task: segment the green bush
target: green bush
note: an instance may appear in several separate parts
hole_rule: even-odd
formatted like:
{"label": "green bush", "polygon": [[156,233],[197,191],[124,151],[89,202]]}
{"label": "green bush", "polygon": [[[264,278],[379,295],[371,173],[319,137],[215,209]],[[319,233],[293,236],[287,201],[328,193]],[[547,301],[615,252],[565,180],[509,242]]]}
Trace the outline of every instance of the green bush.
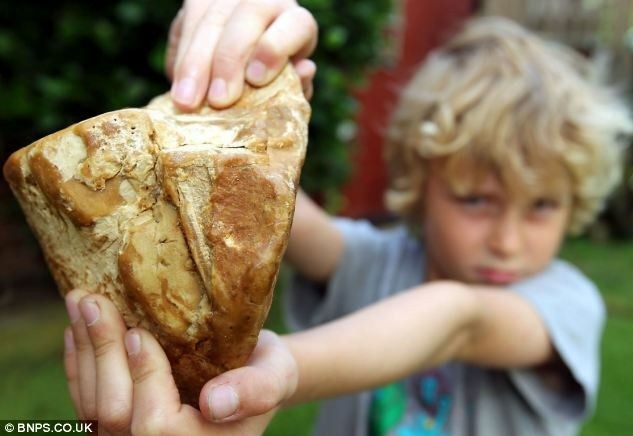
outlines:
{"label": "green bush", "polygon": [[12,20],[0,26],[0,63],[3,85],[0,89],[1,109],[1,131],[0,146],[6,151],[14,150],[46,134],[99,113],[124,107],[144,105],[151,97],[166,90],[168,84],[162,73],[162,61],[168,24],[177,11],[178,2],[171,0],[125,0],[110,2],[83,2],[54,0],[49,2],[23,2],[18,4],[3,1],[0,7],[0,16]]}
{"label": "green bush", "polygon": [[380,60],[379,54],[387,42],[384,30],[393,8],[393,0],[374,0],[370,2],[331,0],[302,0],[301,4],[312,12],[320,26],[319,45],[313,58],[317,64],[318,70],[314,81],[315,93],[312,101],[313,111],[310,134],[310,147],[302,181],[302,185],[308,192],[325,194],[326,203],[335,204],[338,188],[347,180],[350,170],[348,134],[355,130],[354,119],[358,104],[349,90],[361,84],[367,72],[368,67]]}
{"label": "green bush", "polygon": [[[0,2],[0,67],[2,83],[0,90],[0,157],[42,136],[99,113],[124,107],[144,105],[152,97],[167,90],[169,85],[163,74],[163,62],[168,27],[182,2],[174,0],[123,0],[107,2],[86,2],[53,0],[46,2]],[[350,92],[351,87],[358,84],[366,69],[375,59],[384,40],[382,29],[390,15],[392,0],[364,2],[325,0],[306,0],[301,3],[313,12],[320,25],[320,42],[314,57],[318,65],[310,137],[310,147],[302,181],[307,191],[324,193],[330,197],[345,180],[349,171],[348,145],[344,134],[352,125],[357,104]]]}

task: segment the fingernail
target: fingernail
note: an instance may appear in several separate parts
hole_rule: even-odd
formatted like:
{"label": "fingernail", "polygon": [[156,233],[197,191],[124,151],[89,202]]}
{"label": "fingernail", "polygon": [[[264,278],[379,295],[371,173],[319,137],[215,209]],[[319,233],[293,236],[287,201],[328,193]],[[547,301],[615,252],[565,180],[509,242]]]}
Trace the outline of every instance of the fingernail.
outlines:
{"label": "fingernail", "polygon": [[79,307],[82,316],[87,326],[91,326],[99,320],[100,316],[100,310],[95,300],[85,300],[80,303]]}
{"label": "fingernail", "polygon": [[222,420],[234,414],[239,406],[239,399],[234,389],[229,385],[224,384],[213,388],[210,393],[208,401],[211,414],[215,420]]}
{"label": "fingernail", "polygon": [[265,80],[266,72],[266,66],[261,62],[256,60],[252,60],[249,64],[246,70],[246,76],[249,81],[259,84]]}
{"label": "fingernail", "polygon": [[80,319],[81,313],[80,315],[79,309],[77,305],[77,302],[66,297],[65,302],[66,306],[69,317],[70,322],[73,323]]}
{"label": "fingernail", "polygon": [[125,345],[128,355],[132,356],[139,353],[141,349],[141,340],[139,334],[135,332],[129,332],[125,337]]}
{"label": "fingernail", "polygon": [[217,102],[222,102],[226,100],[228,96],[228,93],[226,81],[223,79],[214,79],[211,84],[209,92],[209,98]]}
{"label": "fingernail", "polygon": [[73,352],[75,348],[74,342],[74,338],[73,333],[71,328],[66,328],[64,332],[64,344],[65,350],[68,354],[68,352]]}
{"label": "fingernail", "polygon": [[182,104],[189,105],[193,105],[195,99],[196,83],[194,79],[189,77],[182,79],[178,80],[174,85],[172,91],[172,97],[178,102]]}

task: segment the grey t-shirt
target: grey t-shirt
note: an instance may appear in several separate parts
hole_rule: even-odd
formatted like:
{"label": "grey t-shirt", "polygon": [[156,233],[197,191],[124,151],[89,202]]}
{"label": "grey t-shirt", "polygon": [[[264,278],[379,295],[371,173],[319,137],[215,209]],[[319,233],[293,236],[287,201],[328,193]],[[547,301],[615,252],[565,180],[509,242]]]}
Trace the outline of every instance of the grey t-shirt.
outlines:
{"label": "grey t-shirt", "polygon": [[[594,410],[599,380],[599,345],[605,317],[604,304],[595,286],[572,265],[556,259],[544,272],[511,286],[510,290],[522,296],[532,304],[543,319],[555,347],[567,370],[550,373],[543,369],[530,368],[503,370],[485,368],[461,363],[450,363],[434,370],[447,384],[443,405],[449,405],[444,418],[436,416],[432,419],[445,419],[444,432],[437,428],[425,434],[477,435],[481,436],[508,435],[545,435],[560,436],[576,434],[582,423]],[[404,225],[382,231],[363,221],[337,219],[336,224],[343,234],[345,246],[343,258],[325,289],[296,276],[285,295],[285,310],[288,323],[295,330],[303,329],[332,320],[401,291],[420,284],[425,280],[423,245],[409,234]],[[363,392],[326,401],[322,403],[314,434],[327,436],[368,434],[369,412],[372,401],[372,392]]]}

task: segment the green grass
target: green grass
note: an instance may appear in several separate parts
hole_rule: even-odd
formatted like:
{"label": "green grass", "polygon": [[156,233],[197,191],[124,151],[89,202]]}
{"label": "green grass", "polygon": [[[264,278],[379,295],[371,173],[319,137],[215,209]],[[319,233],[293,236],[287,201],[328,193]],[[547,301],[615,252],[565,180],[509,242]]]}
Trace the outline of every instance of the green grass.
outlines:
{"label": "green grass", "polygon": [[[583,431],[582,436],[605,436],[633,434],[633,373],[630,369],[633,359],[633,243],[611,243],[597,244],[581,239],[569,241],[564,248],[563,256],[577,265],[598,284],[607,303],[609,314],[602,346],[603,358],[602,381],[597,411]],[[63,329],[67,321],[61,298],[57,303],[40,306],[11,314],[2,314],[0,321],[0,370],[3,376],[0,380],[0,419],[57,419],[72,418],[74,414],[65,384],[62,362]],[[316,407],[310,404],[281,411],[272,423],[267,432],[267,436],[309,435]],[[274,304],[267,326],[272,329],[281,332],[285,331],[279,305]]]}
{"label": "green grass", "polygon": [[603,364],[602,377],[597,410],[595,415],[586,426],[582,434],[586,436],[595,436],[628,435],[633,434],[633,377],[630,367],[633,360],[633,348],[631,344],[631,338],[633,334],[633,320],[616,317],[610,317],[607,324],[603,346]]}
{"label": "green grass", "polygon": [[62,361],[63,333],[67,320],[61,299],[57,305],[46,305],[12,314],[3,314],[0,323],[0,372],[2,376],[0,380],[0,419],[65,419],[75,417],[66,386]]}

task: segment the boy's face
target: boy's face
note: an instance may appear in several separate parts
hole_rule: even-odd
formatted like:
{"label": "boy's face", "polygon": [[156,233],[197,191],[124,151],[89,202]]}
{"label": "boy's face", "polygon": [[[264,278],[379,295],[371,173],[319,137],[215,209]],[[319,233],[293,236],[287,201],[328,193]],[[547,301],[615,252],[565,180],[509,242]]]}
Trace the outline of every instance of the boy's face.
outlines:
{"label": "boy's face", "polygon": [[428,257],[427,271],[429,280],[445,279],[474,284],[507,285],[543,270],[557,253],[568,222],[570,211],[570,194],[568,188],[556,195],[531,195],[511,197],[505,191],[495,176],[491,173],[463,193],[457,194],[443,177],[442,164],[436,160],[429,164],[423,208],[422,230]]}

